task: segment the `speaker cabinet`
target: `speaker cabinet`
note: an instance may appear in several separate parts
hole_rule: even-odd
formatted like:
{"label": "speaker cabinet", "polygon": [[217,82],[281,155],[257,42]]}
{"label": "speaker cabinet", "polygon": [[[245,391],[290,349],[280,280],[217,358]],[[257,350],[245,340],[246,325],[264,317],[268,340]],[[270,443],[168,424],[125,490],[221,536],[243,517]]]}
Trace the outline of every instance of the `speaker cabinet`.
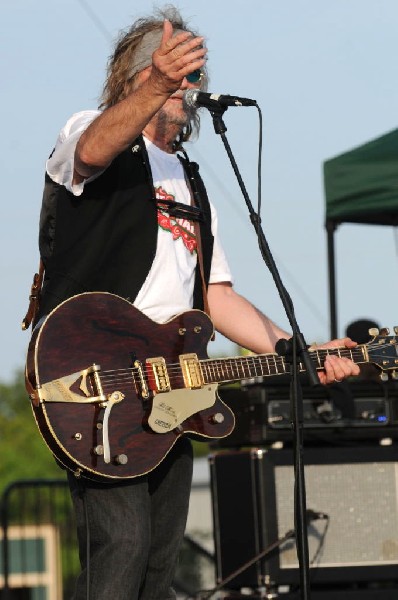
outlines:
{"label": "speaker cabinet", "polygon": [[[328,515],[328,520],[311,520],[308,526],[308,537],[311,584],[341,584],[345,582],[398,582],[398,451],[396,446],[373,446],[364,447],[321,447],[305,449],[304,453],[307,509]],[[252,449],[248,450],[219,452],[210,456],[210,465],[217,577],[219,583],[294,528],[294,479],[292,451],[288,449]],[[295,541],[289,539],[280,547],[233,579],[227,586],[232,589],[270,585],[299,584],[299,572]]]}

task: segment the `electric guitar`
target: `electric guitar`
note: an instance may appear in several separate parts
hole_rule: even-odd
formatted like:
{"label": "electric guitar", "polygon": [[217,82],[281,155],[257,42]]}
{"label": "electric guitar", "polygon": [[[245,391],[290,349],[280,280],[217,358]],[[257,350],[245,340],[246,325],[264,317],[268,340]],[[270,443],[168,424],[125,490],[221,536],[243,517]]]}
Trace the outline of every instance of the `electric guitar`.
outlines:
{"label": "electric guitar", "polygon": [[[181,313],[165,324],[157,324],[143,314],[124,298],[105,292],[89,292],[72,297],[58,306],[34,330],[28,350],[26,369],[26,386],[29,393],[36,422],[47,445],[58,460],[78,476],[101,481],[133,478],[149,472],[159,464],[183,434],[205,439],[215,439],[228,436],[234,428],[235,420],[233,412],[217,397],[218,384],[251,378],[287,374],[290,366],[277,353],[241,357],[208,359],[206,351],[207,344],[214,332],[212,321],[199,309]],[[310,352],[317,369],[322,369],[327,353],[345,356],[357,363],[372,362],[384,371],[398,369],[398,352],[397,337],[389,337],[385,331],[369,343],[354,348],[320,349]]]}

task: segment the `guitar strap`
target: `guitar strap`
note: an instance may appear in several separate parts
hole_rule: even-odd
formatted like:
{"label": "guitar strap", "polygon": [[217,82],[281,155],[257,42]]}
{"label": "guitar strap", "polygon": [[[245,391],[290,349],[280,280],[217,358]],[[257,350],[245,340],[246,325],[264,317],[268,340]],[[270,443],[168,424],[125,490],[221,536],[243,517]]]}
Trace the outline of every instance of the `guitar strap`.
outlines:
{"label": "guitar strap", "polygon": [[38,311],[41,291],[43,282],[44,274],[44,265],[42,259],[40,259],[39,268],[38,273],[34,273],[33,281],[30,292],[28,309],[26,314],[22,321],[22,330],[27,330],[32,322],[34,322],[36,316]]}
{"label": "guitar strap", "polygon": [[207,290],[204,276],[203,257],[201,238],[200,228],[199,224],[196,220],[194,223],[194,228],[197,244],[197,254],[202,284],[203,301],[204,307],[204,311],[210,318],[210,311],[207,294]]}
{"label": "guitar strap", "polygon": [[[191,205],[201,208],[201,201],[195,174],[194,169],[184,149],[180,147],[180,150],[183,154],[184,158],[178,155],[178,157],[184,169],[184,172],[186,177],[187,185],[191,198]],[[202,244],[200,228],[200,224],[198,220],[194,220],[193,223],[197,246],[197,255],[202,285],[202,291],[204,311],[211,319],[209,304],[208,302],[207,289],[204,273]]]}

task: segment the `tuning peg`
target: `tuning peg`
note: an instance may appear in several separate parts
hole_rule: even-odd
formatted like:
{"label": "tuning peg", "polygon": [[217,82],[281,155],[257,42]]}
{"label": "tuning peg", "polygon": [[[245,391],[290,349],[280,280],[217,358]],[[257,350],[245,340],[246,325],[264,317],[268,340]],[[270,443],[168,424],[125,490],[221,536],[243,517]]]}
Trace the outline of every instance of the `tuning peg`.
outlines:
{"label": "tuning peg", "polygon": [[390,333],[390,332],[389,328],[383,327],[380,331],[380,335],[384,336],[388,336]]}
{"label": "tuning peg", "polygon": [[398,326],[394,326],[393,330],[394,328],[394,332],[397,336],[398,334]]}
{"label": "tuning peg", "polygon": [[369,335],[373,337],[375,337],[379,335],[379,329],[377,328],[370,328],[368,331]]}
{"label": "tuning peg", "polygon": [[388,379],[388,374],[386,372],[382,372],[380,375],[380,378],[382,382],[387,382],[389,378]]}
{"label": "tuning peg", "polygon": [[392,379],[397,380],[398,378],[398,372],[395,370],[394,369],[391,373],[391,375]]}

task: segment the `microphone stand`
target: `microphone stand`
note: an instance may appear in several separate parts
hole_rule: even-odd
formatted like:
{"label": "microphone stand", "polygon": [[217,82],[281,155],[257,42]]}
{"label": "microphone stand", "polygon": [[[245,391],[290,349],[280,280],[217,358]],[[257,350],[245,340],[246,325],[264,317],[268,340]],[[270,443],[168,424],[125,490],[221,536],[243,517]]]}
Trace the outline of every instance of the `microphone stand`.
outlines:
{"label": "microphone stand", "polygon": [[221,581],[215,587],[199,597],[199,600],[208,600],[217,592],[221,590],[232,580],[245,571],[254,564],[264,558],[287,541],[295,537],[295,529],[287,531],[284,536],[278,539],[265,548],[262,552],[253,557]]}
{"label": "microphone stand", "polygon": [[314,364],[312,363],[304,337],[300,330],[295,317],[293,303],[281,279],[266,239],[261,227],[261,219],[254,210],[243,181],[225,133],[227,129],[222,117],[227,107],[219,106],[209,110],[212,116],[215,133],[221,136],[224,145],[240,187],[249,212],[250,219],[257,235],[261,254],[274,280],[293,333],[291,340],[279,340],[276,345],[277,354],[284,355],[292,367],[292,377],[290,390],[292,411],[292,425],[294,434],[295,512],[296,543],[299,566],[301,596],[302,600],[310,600],[308,539],[306,529],[306,501],[303,454],[303,411],[302,392],[298,376],[301,360],[304,365],[311,385],[318,385],[319,381]]}

